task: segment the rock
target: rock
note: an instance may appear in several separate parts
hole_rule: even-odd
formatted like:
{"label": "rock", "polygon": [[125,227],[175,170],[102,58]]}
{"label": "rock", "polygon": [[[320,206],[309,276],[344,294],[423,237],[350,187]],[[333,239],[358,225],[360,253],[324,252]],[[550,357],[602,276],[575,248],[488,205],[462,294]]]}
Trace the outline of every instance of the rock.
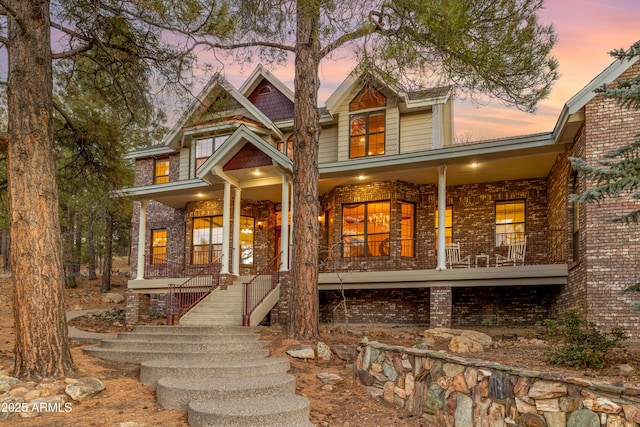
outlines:
{"label": "rock", "polygon": [[453,337],[448,346],[450,352],[459,353],[482,352],[484,350],[482,345],[475,341],[473,341],[469,338],[464,336],[460,336],[456,337]]}
{"label": "rock", "polygon": [[464,370],[464,366],[457,364],[449,363],[445,363],[443,366],[443,371],[445,376],[452,377],[452,378],[459,374],[461,374]]}
{"label": "rock", "polygon": [[334,385],[343,383],[343,378],[336,374],[330,373],[320,373],[316,376],[325,384],[330,384]]}
{"label": "rock", "polygon": [[405,386],[404,390],[405,390],[407,396],[411,396],[413,394],[415,387],[415,381],[414,377],[412,373],[408,373],[405,378]]}
{"label": "rock", "polygon": [[326,391],[332,392],[335,390],[335,386],[331,384],[323,384],[320,388],[321,390]]}
{"label": "rock", "polygon": [[375,398],[379,398],[383,396],[383,390],[379,388],[375,387],[372,387],[368,386],[370,387],[365,387],[365,391]]}
{"label": "rock", "polygon": [[621,412],[622,408],[620,406],[608,399],[603,397],[600,397],[594,400],[592,399],[583,399],[583,403],[585,408],[597,412],[612,414],[616,414]]}
{"label": "rock", "polygon": [[351,362],[354,360],[356,353],[356,346],[342,345],[331,345],[331,351],[340,359],[347,362]]}
{"label": "rock", "polygon": [[13,377],[7,376],[0,376],[0,393],[2,393],[6,392],[10,390],[15,386],[21,383],[22,382],[18,379]]}
{"label": "rock", "polygon": [[364,370],[359,370],[357,374],[358,378],[363,385],[367,386],[371,386],[374,384],[375,380],[374,376],[373,376],[366,371]]}
{"label": "rock", "polygon": [[315,354],[313,348],[307,345],[300,344],[290,348],[290,349],[285,352],[292,357],[300,359],[315,359]]}
{"label": "rock", "polygon": [[491,402],[491,405],[489,409],[489,421],[488,426],[499,426],[504,425],[505,416],[506,410],[505,406],[497,402]]}
{"label": "rock", "polygon": [[455,424],[456,427],[474,427],[473,420],[473,403],[470,397],[465,394],[461,393],[456,393]]}
{"label": "rock", "polygon": [[391,381],[389,381],[384,384],[383,391],[383,398],[386,402],[391,403],[393,404],[395,399],[395,384]]}
{"label": "rock", "polygon": [[136,422],[131,421],[127,422],[123,422],[118,424],[118,427],[145,427],[145,424],[139,424]]}
{"label": "rock", "polygon": [[620,371],[619,372],[624,374],[628,374],[634,371],[634,368],[628,364],[621,364],[616,367],[616,369]]}
{"label": "rock", "polygon": [[371,363],[371,370],[374,372],[378,373],[382,373],[382,365],[379,363],[373,362],[375,363]]}
{"label": "rock", "polygon": [[28,403],[29,412],[23,417],[28,418],[32,418],[47,413],[55,412],[60,413],[70,413],[72,410],[71,404],[67,404],[67,395],[56,395],[54,396],[37,398]]}
{"label": "rock", "polygon": [[65,389],[66,394],[74,400],[77,401],[81,401],[91,397],[99,393],[105,389],[104,385],[99,379],[93,378],[83,378],[73,383],[68,385]]}
{"label": "rock", "polygon": [[544,413],[545,412],[558,412],[560,411],[558,399],[536,399],[535,401],[536,409],[540,412]]}
{"label": "rock", "polygon": [[466,379],[462,373],[461,373],[457,375],[456,375],[453,380],[453,387],[455,391],[466,394],[469,393],[469,389],[467,385]]}
{"label": "rock", "polygon": [[538,414],[534,413],[525,413],[520,416],[520,424],[524,427],[547,427],[544,417]]}
{"label": "rock", "polygon": [[331,351],[328,345],[327,345],[323,342],[318,342],[316,346],[317,355],[318,359],[326,361],[329,361],[331,357]]}
{"label": "rock", "polygon": [[609,415],[607,420],[606,427],[635,427],[633,423],[625,421],[622,417],[615,415]]}
{"label": "rock", "polygon": [[566,427],[566,412],[545,412],[544,415],[547,425],[547,427]]}
{"label": "rock", "polygon": [[623,408],[626,419],[633,422],[638,423],[640,423],[640,406],[630,405],[623,405]]}
{"label": "rock", "polygon": [[563,397],[559,399],[559,405],[560,411],[565,412],[572,412],[578,410],[582,404],[582,400],[578,398],[574,397]]}
{"label": "rock", "polygon": [[600,419],[597,414],[592,411],[587,409],[583,409],[572,412],[567,421],[566,427],[600,427]]}
{"label": "rock", "polygon": [[523,414],[526,413],[537,413],[536,406],[522,400],[518,398],[515,399],[516,403],[516,407],[518,412]]}
{"label": "rock", "polygon": [[[0,396],[0,409],[12,409],[17,407],[21,408],[23,404],[25,404],[24,400],[20,397],[9,395],[8,394]],[[0,420],[7,420],[12,418],[19,412],[9,410],[5,411],[0,410]]]}
{"label": "rock", "polygon": [[382,370],[384,375],[391,381],[395,381],[397,379],[398,375],[397,371],[396,371],[395,367],[390,364],[386,363],[382,363]]}
{"label": "rock", "polygon": [[102,302],[105,303],[111,303],[118,304],[124,302],[125,299],[123,295],[116,293],[105,293],[102,297]]}
{"label": "rock", "polygon": [[471,367],[467,367],[464,372],[464,376],[467,386],[468,390],[472,388],[476,385],[477,381],[478,375],[477,369]]}
{"label": "rock", "polygon": [[529,391],[528,396],[535,399],[549,399],[558,397],[562,397],[567,395],[567,389],[565,385],[561,383],[557,382],[553,382],[541,380],[535,382],[531,387]]}
{"label": "rock", "polygon": [[398,397],[402,399],[406,399],[407,397],[407,395],[404,389],[396,386],[394,389],[394,394],[398,396]]}
{"label": "rock", "polygon": [[35,399],[37,399],[41,397],[41,391],[36,389],[37,390],[31,390],[24,395],[23,397],[25,401],[29,402]]}
{"label": "rock", "polygon": [[18,387],[11,389],[8,394],[12,396],[23,398],[30,391],[28,388],[24,387]]}

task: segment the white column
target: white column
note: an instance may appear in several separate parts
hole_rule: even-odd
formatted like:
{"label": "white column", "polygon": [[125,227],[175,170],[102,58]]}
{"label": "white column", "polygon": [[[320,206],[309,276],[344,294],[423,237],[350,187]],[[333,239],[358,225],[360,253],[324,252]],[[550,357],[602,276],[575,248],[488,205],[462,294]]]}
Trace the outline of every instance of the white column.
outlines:
{"label": "white column", "polygon": [[138,241],[137,262],[137,269],[136,276],[135,280],[140,280],[144,279],[144,269],[145,261],[144,257],[145,253],[146,221],[147,200],[140,200],[139,223]]}
{"label": "white column", "polygon": [[233,251],[232,274],[239,276],[240,254],[240,224],[241,202],[241,194],[242,190],[236,186],[234,197],[234,210],[233,245]]}
{"label": "white column", "polygon": [[446,270],[445,246],[446,236],[445,237],[446,223],[446,165],[440,165],[438,168],[438,231],[437,248],[437,265],[436,270]]}
{"label": "white column", "polygon": [[290,192],[288,179],[286,175],[282,175],[282,180],[281,224],[281,260],[280,271],[288,271],[289,261],[289,196]]}
{"label": "white column", "polygon": [[224,185],[223,208],[223,220],[222,253],[222,257],[221,274],[229,274],[230,246],[230,227],[231,205],[231,184],[225,181]]}

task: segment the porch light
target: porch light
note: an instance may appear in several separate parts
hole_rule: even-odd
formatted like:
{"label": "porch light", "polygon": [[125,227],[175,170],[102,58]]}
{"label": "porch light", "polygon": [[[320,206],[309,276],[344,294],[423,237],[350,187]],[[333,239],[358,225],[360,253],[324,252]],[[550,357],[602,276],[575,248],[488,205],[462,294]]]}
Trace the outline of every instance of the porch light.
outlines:
{"label": "porch light", "polygon": [[252,173],[256,176],[258,176],[262,175],[261,171],[258,169],[257,169]]}
{"label": "porch light", "polygon": [[318,220],[320,225],[323,226],[324,226],[324,214],[320,214],[322,215],[318,215]]}
{"label": "porch light", "polygon": [[360,180],[364,180],[365,178],[365,176],[363,175],[359,175],[358,178]]}
{"label": "porch light", "polygon": [[196,196],[200,198],[204,197],[204,194],[202,193],[197,193]]}
{"label": "porch light", "polygon": [[258,221],[257,225],[259,230],[262,230],[263,228],[263,221]]}
{"label": "porch light", "polygon": [[477,168],[478,167],[478,163],[474,162],[469,165],[473,168]]}

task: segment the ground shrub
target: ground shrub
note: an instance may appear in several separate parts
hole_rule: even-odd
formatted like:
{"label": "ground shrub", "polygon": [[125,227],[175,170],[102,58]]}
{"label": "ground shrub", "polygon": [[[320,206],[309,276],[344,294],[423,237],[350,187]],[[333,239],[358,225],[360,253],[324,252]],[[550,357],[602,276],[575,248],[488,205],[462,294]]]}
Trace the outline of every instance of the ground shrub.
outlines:
{"label": "ground shrub", "polygon": [[585,320],[574,310],[568,310],[563,313],[560,320],[549,320],[545,321],[552,344],[546,355],[548,362],[552,364],[568,366],[575,368],[601,368],[605,366],[607,352],[629,338],[623,328],[615,327],[609,333],[603,332],[593,323]]}

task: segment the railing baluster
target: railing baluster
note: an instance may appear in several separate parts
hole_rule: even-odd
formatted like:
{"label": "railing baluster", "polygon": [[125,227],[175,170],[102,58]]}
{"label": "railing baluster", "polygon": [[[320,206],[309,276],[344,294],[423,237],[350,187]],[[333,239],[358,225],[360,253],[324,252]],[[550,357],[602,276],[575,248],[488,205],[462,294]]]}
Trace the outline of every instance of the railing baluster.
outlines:
{"label": "railing baluster", "polygon": [[243,326],[250,326],[250,316],[257,307],[274,288],[279,281],[279,265],[276,266],[276,260],[280,258],[280,255],[277,255],[261,270],[248,282],[243,283],[243,296],[244,300],[243,309]]}

